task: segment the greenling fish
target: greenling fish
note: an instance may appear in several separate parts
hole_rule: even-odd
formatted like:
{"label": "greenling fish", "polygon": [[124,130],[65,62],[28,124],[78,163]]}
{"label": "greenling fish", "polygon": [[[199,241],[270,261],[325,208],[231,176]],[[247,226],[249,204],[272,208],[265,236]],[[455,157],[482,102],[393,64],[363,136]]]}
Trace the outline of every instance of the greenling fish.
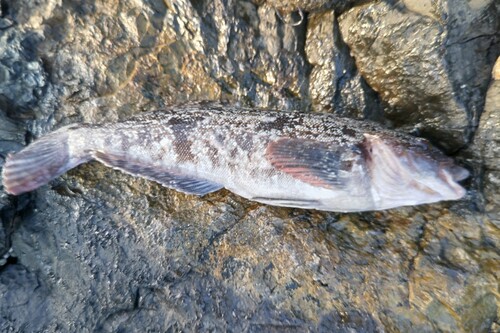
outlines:
{"label": "greenling fish", "polygon": [[265,111],[261,112],[209,105],[187,105],[139,115],[127,121],[98,125],[75,124],[61,128],[41,138],[17,153],[8,156],[3,168],[3,184],[6,191],[15,195],[34,190],[79,164],[94,160],[132,175],[149,179],[176,190],[200,196],[224,188],[251,200],[271,205],[346,212],[380,210],[403,206],[461,199],[466,192],[457,182],[468,177],[469,173],[423,139],[384,129],[373,123],[335,117],[327,114]]}

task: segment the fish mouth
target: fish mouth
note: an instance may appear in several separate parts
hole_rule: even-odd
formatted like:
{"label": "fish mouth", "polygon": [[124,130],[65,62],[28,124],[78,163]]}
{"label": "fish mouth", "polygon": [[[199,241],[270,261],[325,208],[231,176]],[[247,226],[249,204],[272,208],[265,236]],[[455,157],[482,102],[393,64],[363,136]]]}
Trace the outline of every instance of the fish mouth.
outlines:
{"label": "fish mouth", "polygon": [[462,167],[454,165],[447,167],[446,170],[452,177],[454,181],[459,182],[457,181],[461,181],[469,177],[470,176],[470,172],[466,169]]}
{"label": "fish mouth", "polygon": [[407,146],[391,142],[387,143],[375,135],[364,134],[366,139],[364,149],[370,167],[373,185],[377,190],[378,195],[385,200],[393,202],[403,203],[406,205],[413,204],[429,203],[444,200],[458,200],[465,195],[466,191],[458,182],[469,176],[469,171],[462,167],[456,166],[452,159],[441,154],[416,151]]}
{"label": "fish mouth", "polygon": [[[425,191],[429,193],[433,192],[442,196],[448,200],[456,200],[462,198],[466,193],[466,191],[458,182],[462,181],[470,176],[470,172],[466,169],[460,166],[456,165],[452,159],[444,156],[442,162],[436,162],[433,167],[432,164],[425,160],[416,158],[414,154],[408,153],[410,154],[405,154],[407,166],[418,174],[420,169],[427,170],[431,170],[434,168],[436,177],[442,182],[441,186],[434,184],[435,188],[426,185],[422,187],[427,189]],[[425,185],[416,179],[414,181],[422,186]]]}
{"label": "fish mouth", "polygon": [[463,180],[469,177],[470,173],[468,170],[462,167],[454,165],[449,166],[440,167],[438,174],[439,178],[450,187],[456,195],[456,199],[462,198],[466,193],[466,191],[458,182]]}

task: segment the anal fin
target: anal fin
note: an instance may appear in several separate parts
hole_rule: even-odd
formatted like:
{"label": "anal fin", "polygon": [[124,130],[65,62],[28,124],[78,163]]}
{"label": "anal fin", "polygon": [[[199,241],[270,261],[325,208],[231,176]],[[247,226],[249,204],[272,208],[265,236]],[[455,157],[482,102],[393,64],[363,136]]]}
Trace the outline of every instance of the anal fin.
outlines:
{"label": "anal fin", "polygon": [[174,189],[184,193],[197,195],[201,196],[221,189],[223,186],[219,184],[203,179],[184,175],[178,172],[171,170],[165,170],[155,166],[145,164],[118,154],[105,153],[101,151],[96,151],[92,153],[93,158],[107,166],[114,168],[134,176],[140,177],[155,181],[166,187]]}

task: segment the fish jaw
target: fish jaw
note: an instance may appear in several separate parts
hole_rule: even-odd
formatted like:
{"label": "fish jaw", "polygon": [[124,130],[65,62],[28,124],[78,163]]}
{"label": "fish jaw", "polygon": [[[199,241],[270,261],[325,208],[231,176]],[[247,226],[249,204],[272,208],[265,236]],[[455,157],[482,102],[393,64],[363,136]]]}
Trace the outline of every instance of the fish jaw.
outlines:
{"label": "fish jaw", "polygon": [[388,142],[376,135],[365,134],[365,154],[372,181],[372,195],[377,209],[384,209],[396,207],[422,204],[448,200],[457,200],[463,197],[466,193],[465,189],[456,182],[468,177],[468,171],[449,162],[450,160],[443,155],[443,162],[422,156],[413,152],[410,148],[402,146],[396,147],[392,142]]}

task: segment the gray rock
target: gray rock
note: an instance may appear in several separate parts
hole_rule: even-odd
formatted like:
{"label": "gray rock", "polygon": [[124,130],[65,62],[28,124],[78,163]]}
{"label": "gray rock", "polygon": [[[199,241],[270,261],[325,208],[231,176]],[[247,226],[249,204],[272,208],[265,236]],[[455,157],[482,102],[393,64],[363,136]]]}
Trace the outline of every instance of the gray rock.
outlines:
{"label": "gray rock", "polygon": [[407,1],[392,6],[389,2],[379,2],[354,8],[340,16],[340,25],[343,37],[350,48],[360,72],[374,90],[378,92],[383,102],[390,106],[384,114],[398,126],[413,128],[423,135],[432,139],[441,146],[450,151],[457,150],[470,142],[481,111],[484,105],[484,99],[491,69],[500,51],[500,22],[499,5],[497,1],[484,1],[471,3],[464,0],[451,0],[438,3],[429,1]]}
{"label": "gray rock", "polygon": [[245,105],[261,107],[268,106],[283,109],[307,109],[311,107],[308,97],[308,65],[303,55],[303,47],[305,40],[305,21],[296,26],[284,23],[277,15],[272,7],[265,5],[259,7],[248,1],[202,1],[194,4],[201,21],[201,33],[206,54],[206,65],[209,70],[210,75],[221,88],[220,98]]}
{"label": "gray rock", "polygon": [[327,11],[320,14],[313,14],[309,16],[305,49],[308,61],[311,65],[309,93],[315,108],[325,111],[333,112],[341,116],[362,119],[377,119],[382,112],[376,94],[359,74],[355,66],[354,59],[350,56],[348,47],[344,43],[340,34],[337,17],[333,11]]}
{"label": "gray rock", "polygon": [[314,12],[319,12],[332,9],[336,12],[340,13],[352,7],[365,3],[370,2],[370,0],[302,0],[286,0],[282,1],[276,0],[263,0],[268,4],[272,6],[281,12],[288,13],[295,11]]}
{"label": "gray rock", "polygon": [[[0,267],[6,264],[11,257],[10,248],[10,241],[9,236],[12,231],[12,227],[16,210],[16,203],[9,200],[8,195],[3,190],[3,186],[0,180]],[[24,133],[19,123],[6,116],[4,111],[0,109],[0,168],[3,166],[5,159],[9,152],[16,151],[23,147],[24,139]]]}
{"label": "gray rock", "polygon": [[[485,203],[485,209],[489,214],[491,218],[497,221],[497,225],[500,226],[500,130],[500,73],[493,72],[494,77],[488,90],[486,98],[485,109],[482,115],[473,148],[475,155],[483,161],[482,167],[484,168],[482,176],[482,184]],[[500,58],[496,61],[495,70],[500,72]]]}
{"label": "gray rock", "polygon": [[[83,165],[34,192],[14,198],[0,191],[0,332],[76,331],[266,331],[413,332],[456,331],[489,332],[498,328],[498,272],[500,233],[493,208],[482,214],[475,207],[482,189],[472,189],[467,200],[361,214],[340,214],[271,207],[250,202],[224,190],[199,198],[166,189],[155,183],[130,177],[96,163]],[[261,1],[66,1],[2,2],[0,19],[14,24],[0,25],[0,169],[7,152],[14,151],[40,135],[65,124],[84,121],[94,123],[123,118],[170,103],[211,99],[239,104],[301,110],[326,110],[353,117],[380,117],[384,94],[377,96],[371,88],[384,93],[359,59],[371,58],[378,67],[383,59],[351,46],[350,41],[360,36],[340,34],[333,11],[309,8],[302,22],[298,12],[277,11]],[[450,96],[457,92],[447,66],[441,66],[435,51],[444,40],[436,36],[435,13],[428,3],[404,2],[408,9],[397,14],[375,16],[402,49],[408,42],[398,30],[401,18],[424,24],[411,31],[432,35],[430,50],[418,56],[426,70],[424,78],[438,90],[426,89],[410,75],[394,84],[383,74],[385,84],[428,104],[437,121],[430,121],[428,109],[411,108],[411,101],[385,109],[385,114],[399,126],[413,127],[422,122],[437,139],[456,147],[464,143],[465,129],[453,130],[451,124],[466,126],[480,113],[481,87],[489,82],[478,69],[496,50],[479,59],[464,49],[490,40],[488,36],[459,41],[464,21],[447,20],[447,36],[455,38],[453,55],[462,54],[462,64],[470,62],[473,67],[453,67],[455,77],[469,78],[471,68],[478,70],[477,90],[460,96],[462,105]],[[495,168],[498,141],[491,135],[498,103],[490,94],[475,144],[482,146],[463,158],[476,170]],[[463,12],[472,28],[489,27],[485,22],[494,18],[480,8]],[[400,9],[380,3],[346,12],[344,22],[356,12],[383,5],[389,13]],[[393,62],[405,60],[404,52],[399,52]],[[351,58],[343,39],[350,46],[356,61]],[[410,94],[415,84],[420,94]],[[411,63],[409,69],[424,68]]]}

